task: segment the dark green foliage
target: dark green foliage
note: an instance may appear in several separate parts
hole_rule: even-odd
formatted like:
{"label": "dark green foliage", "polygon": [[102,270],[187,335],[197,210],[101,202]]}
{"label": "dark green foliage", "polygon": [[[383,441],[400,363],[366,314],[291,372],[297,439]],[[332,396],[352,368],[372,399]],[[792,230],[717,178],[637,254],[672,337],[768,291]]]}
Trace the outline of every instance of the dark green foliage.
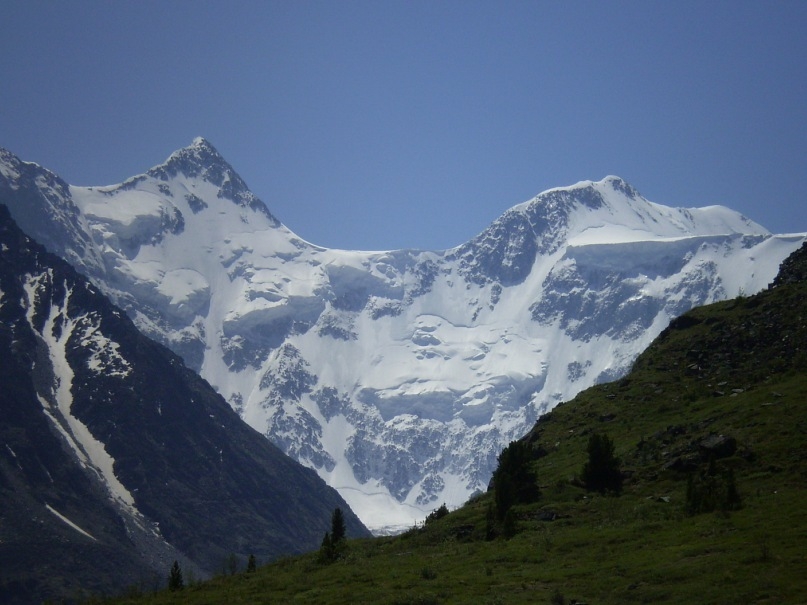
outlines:
{"label": "dark green foliage", "polygon": [[618,494],[622,492],[622,477],[620,469],[621,462],[615,455],[613,442],[608,436],[603,434],[593,433],[589,439],[587,448],[588,458],[581,471],[581,479],[588,490],[602,493],[611,492]]}
{"label": "dark green foliage", "polygon": [[334,544],[339,544],[345,539],[346,531],[344,516],[341,508],[337,507],[333,512],[332,516],[331,531],[331,539]]}
{"label": "dark green foliage", "polygon": [[714,461],[711,461],[707,471],[696,476],[692,474],[689,475],[687,484],[685,509],[688,515],[695,515],[719,510],[725,512],[739,510],[742,506],[742,500],[737,488],[733,470],[729,469],[720,475],[717,473]]}
{"label": "dark green foliage", "polygon": [[168,587],[170,591],[178,591],[184,589],[184,582],[182,572],[177,560],[175,560],[170,570],[169,576]]}
{"label": "dark green foliage", "polygon": [[496,517],[495,508],[492,502],[489,502],[486,509],[485,524],[485,539],[488,541],[493,540],[496,536]]}
{"label": "dark green foliage", "polygon": [[341,509],[337,507],[333,512],[331,523],[331,531],[326,533],[323,538],[319,553],[319,560],[323,563],[329,563],[338,559],[343,553],[346,547],[344,517]]}
{"label": "dark green foliage", "polygon": [[517,519],[515,513],[512,508],[506,512],[503,522],[503,526],[502,531],[505,538],[510,538],[516,535],[518,528]]}
{"label": "dark green foliage", "polygon": [[330,532],[326,532],[323,538],[321,546],[319,551],[318,558],[321,563],[329,563],[335,560],[336,556],[336,552],[333,543]]}
{"label": "dark green foliage", "polygon": [[247,570],[246,568],[247,573],[252,573],[256,571],[257,567],[256,559],[254,555],[255,554],[250,554],[249,559],[248,557]]}
{"label": "dark green foliage", "polygon": [[437,509],[436,509],[425,518],[425,524],[428,524],[432,522],[440,519],[448,515],[449,513],[447,506],[443,504]]}
{"label": "dark green foliage", "polygon": [[533,466],[534,459],[532,446],[524,441],[512,441],[499,455],[497,468],[493,475],[493,480],[497,518],[502,521],[512,505],[530,503],[536,501],[540,495],[537,483],[537,475]]}

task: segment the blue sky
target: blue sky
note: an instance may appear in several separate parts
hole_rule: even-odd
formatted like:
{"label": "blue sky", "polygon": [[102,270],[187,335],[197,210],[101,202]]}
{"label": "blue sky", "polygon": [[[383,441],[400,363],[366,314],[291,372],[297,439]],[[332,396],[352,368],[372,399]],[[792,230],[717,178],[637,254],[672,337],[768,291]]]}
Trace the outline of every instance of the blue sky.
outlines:
{"label": "blue sky", "polygon": [[626,179],[650,200],[673,206],[728,205],[778,233],[807,230],[807,1],[614,1],[501,2],[393,0],[357,1],[70,1],[6,0],[0,21],[0,146],[54,170],[73,185],[108,185],[142,172],[201,135],[210,140],[282,222],[305,239],[322,246],[358,249],[449,248],[474,236],[508,208],[548,188],[616,174]]}

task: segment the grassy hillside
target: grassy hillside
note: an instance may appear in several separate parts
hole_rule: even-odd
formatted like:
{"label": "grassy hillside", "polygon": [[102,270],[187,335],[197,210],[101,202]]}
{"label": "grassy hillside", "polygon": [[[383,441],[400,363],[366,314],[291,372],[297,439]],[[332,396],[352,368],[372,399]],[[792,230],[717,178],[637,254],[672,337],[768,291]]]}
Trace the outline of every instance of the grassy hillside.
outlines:
{"label": "grassy hillside", "polygon": [[[207,603],[439,604],[582,603],[807,603],[807,284],[784,283],[762,294],[700,308],[675,321],[637,361],[633,372],[624,379],[588,390],[544,416],[524,439],[531,445],[541,493],[537,502],[516,505],[506,523],[490,521],[493,494],[482,495],[460,509],[400,536],[349,542],[342,558],[329,564],[319,562],[316,553],[260,567],[255,573],[241,573],[184,589],[117,601],[132,604]],[[605,434],[613,441],[625,481],[620,497],[585,491],[579,478],[592,433]],[[711,480],[720,492],[729,481],[730,470],[741,499],[740,509],[696,513],[686,508],[693,492]]]}

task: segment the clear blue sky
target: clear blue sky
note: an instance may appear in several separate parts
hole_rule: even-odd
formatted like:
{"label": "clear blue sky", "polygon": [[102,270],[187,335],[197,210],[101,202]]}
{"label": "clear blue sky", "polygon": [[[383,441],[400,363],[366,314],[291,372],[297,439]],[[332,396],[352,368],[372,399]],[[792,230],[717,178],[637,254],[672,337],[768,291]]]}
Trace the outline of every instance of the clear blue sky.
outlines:
{"label": "clear blue sky", "polygon": [[110,185],[150,168],[200,135],[210,140],[282,222],[305,239],[324,246],[359,249],[449,248],[472,237],[508,208],[548,188],[617,173],[651,200],[672,206],[728,205],[777,232],[807,231],[807,1],[719,1],[452,1],[169,1],[4,0],[0,17],[0,146],[54,170],[73,185]]}

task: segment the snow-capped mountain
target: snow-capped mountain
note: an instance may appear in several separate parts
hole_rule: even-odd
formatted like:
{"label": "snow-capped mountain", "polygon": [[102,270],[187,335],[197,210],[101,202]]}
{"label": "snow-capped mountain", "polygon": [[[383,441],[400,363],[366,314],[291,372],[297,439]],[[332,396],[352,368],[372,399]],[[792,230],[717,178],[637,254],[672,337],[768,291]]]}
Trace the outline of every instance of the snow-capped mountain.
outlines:
{"label": "snow-capped mountain", "polygon": [[625,373],[636,356],[674,317],[697,305],[762,289],[775,276],[779,263],[805,240],[805,234],[777,236],[726,207],[674,209],[650,202],[617,176],[551,190],[509,210],[470,242],[446,251],[407,250],[367,252],[326,249],[302,240],[273,216],[208,142],[199,138],[158,166],[117,186],[74,188],[43,168],[0,152],[0,191],[22,228],[80,269],[129,314],[145,333],[165,343],[209,381],[245,420],[296,459],[313,468],[342,495],[370,528],[409,525],[442,503],[455,506],[486,486],[502,446],[525,433],[542,412],[593,384]]}
{"label": "snow-capped mountain", "polygon": [[73,268],[22,233],[12,221],[6,207],[0,204],[0,516],[0,603],[27,603],[78,598],[121,590],[132,585],[150,589],[163,584],[173,559],[198,577],[219,572],[229,556],[237,556],[243,566],[250,553],[266,560],[317,548],[330,525],[332,510],[342,507],[348,531],[354,535],[369,534],[335,490],[327,486],[315,472],[296,463],[242,421],[218,394],[171,351],[140,334],[128,317]]}

